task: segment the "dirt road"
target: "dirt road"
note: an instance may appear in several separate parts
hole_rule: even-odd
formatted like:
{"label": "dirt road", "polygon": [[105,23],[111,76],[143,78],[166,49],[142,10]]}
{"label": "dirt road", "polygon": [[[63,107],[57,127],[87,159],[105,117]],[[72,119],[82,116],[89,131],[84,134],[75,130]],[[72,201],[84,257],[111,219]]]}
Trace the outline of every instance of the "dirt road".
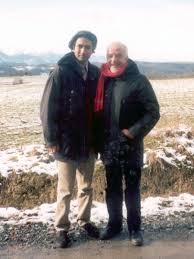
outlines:
{"label": "dirt road", "polygon": [[16,259],[41,259],[45,258],[50,259],[59,259],[63,258],[68,259],[125,259],[168,259],[189,259],[193,258],[194,250],[194,233],[191,235],[187,235],[186,232],[177,234],[177,233],[162,234],[161,232],[158,236],[149,235],[145,235],[145,243],[143,247],[135,247],[131,246],[127,238],[128,237],[121,237],[111,241],[91,241],[76,243],[71,247],[66,249],[48,249],[32,248],[22,249],[18,247],[10,247],[4,250],[1,250],[0,258],[5,259],[13,258]]}
{"label": "dirt road", "polygon": [[151,243],[147,243],[142,247],[138,248],[129,246],[128,241],[113,242],[108,244],[104,245],[97,243],[91,241],[79,247],[69,248],[64,250],[44,249],[42,250],[33,248],[33,249],[22,250],[18,248],[13,247],[6,251],[2,251],[0,258],[5,259],[11,258],[18,259],[32,259],[36,258],[59,259],[63,258],[70,259],[98,259],[96,258],[105,259],[124,259],[128,258],[133,259],[162,259],[166,258],[175,259],[193,259],[194,249],[194,241],[167,241],[161,240],[159,241],[154,241]]}

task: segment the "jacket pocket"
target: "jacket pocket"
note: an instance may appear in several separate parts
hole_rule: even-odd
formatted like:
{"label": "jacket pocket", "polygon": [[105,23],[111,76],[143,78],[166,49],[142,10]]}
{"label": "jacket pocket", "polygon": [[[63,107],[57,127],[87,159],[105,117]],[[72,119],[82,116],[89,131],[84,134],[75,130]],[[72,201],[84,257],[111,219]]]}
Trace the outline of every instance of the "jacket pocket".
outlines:
{"label": "jacket pocket", "polygon": [[119,120],[119,125],[121,129],[126,128],[128,128],[132,126],[140,119],[141,115],[141,108],[139,103],[135,100],[132,100],[129,96],[128,98],[124,98],[121,103],[120,113]]}

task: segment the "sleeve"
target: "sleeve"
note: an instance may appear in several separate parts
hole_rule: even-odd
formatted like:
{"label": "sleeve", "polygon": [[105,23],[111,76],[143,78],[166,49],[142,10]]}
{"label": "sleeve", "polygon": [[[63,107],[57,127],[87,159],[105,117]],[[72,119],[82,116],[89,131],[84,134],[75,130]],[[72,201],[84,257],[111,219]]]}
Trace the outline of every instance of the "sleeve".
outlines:
{"label": "sleeve", "polygon": [[61,86],[60,71],[58,66],[56,66],[54,70],[51,72],[47,81],[45,87],[41,101],[40,106],[40,118],[42,123],[44,139],[46,144],[48,147],[56,145],[59,143],[59,131],[60,109],[60,100],[61,90],[60,92]]}
{"label": "sleeve", "polygon": [[136,138],[142,138],[146,136],[156,124],[160,117],[159,104],[157,98],[153,89],[148,79],[144,76],[143,75],[139,83],[139,88],[138,97],[137,95],[139,105],[141,105],[143,109],[143,114],[140,118],[133,126],[129,128],[129,130],[133,135]]}

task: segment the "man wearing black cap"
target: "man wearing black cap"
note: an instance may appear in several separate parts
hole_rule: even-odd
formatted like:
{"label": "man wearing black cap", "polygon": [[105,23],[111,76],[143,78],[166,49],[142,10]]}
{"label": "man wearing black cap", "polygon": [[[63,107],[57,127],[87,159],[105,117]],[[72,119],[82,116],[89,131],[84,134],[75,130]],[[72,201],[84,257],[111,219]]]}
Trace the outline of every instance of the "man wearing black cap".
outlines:
{"label": "man wearing black cap", "polygon": [[88,60],[96,48],[97,40],[96,36],[92,33],[88,31],[80,31],[73,36],[69,43],[69,47],[71,51],[59,60],[55,68],[51,73],[46,84],[41,102],[41,118],[43,129],[44,138],[49,151],[53,154],[57,162],[58,174],[57,201],[55,224],[57,232],[57,246],[64,248],[70,244],[70,240],[68,236],[68,231],[70,227],[69,215],[70,209],[70,202],[75,184],[75,179],[77,180],[78,208],[77,221],[80,228],[84,230],[88,236],[95,238],[99,238],[99,231],[90,221],[90,216],[92,201],[92,179],[95,159],[93,149],[93,106],[99,72],[98,68],[90,63]]}

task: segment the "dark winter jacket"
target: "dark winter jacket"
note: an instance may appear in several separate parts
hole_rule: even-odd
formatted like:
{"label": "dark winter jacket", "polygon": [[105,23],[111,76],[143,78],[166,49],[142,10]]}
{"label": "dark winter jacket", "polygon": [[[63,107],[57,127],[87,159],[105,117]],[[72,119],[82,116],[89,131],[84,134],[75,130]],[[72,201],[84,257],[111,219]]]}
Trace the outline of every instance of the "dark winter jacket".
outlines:
{"label": "dark winter jacket", "polygon": [[92,125],[93,121],[93,105],[99,72],[97,67],[89,63],[88,66],[88,73],[86,81],[84,81],[81,70],[81,68],[76,59],[73,52],[72,52],[65,55],[58,63],[55,68],[51,73],[46,84],[41,102],[40,116],[42,122],[44,138],[48,147],[50,146],[59,145],[59,151],[55,155],[55,159],[63,161],[67,159],[75,160],[87,158],[92,147],[93,139]]}
{"label": "dark winter jacket", "polygon": [[[152,87],[150,83],[146,77],[140,73],[135,63],[131,60],[129,60],[129,64],[124,73],[120,77],[114,78],[107,78],[105,82],[104,110],[103,113],[103,121],[101,128],[98,132],[101,132],[101,137],[103,137],[103,146],[101,151],[105,164],[109,160],[111,156],[115,156],[120,161],[120,155],[124,152],[125,159],[128,159],[128,165],[133,168],[140,168],[143,164],[143,139],[154,126],[159,119],[159,105]],[[128,129],[134,137],[134,139],[130,140],[121,133],[122,129]],[[103,127],[105,131],[102,131]]]}

